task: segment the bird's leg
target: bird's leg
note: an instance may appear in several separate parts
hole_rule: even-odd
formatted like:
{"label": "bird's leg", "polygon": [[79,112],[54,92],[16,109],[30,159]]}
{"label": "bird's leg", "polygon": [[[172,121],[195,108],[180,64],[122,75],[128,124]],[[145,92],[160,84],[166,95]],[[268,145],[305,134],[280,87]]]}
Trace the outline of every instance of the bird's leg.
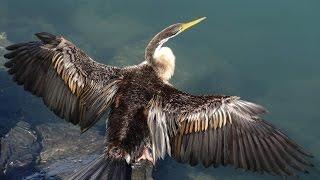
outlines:
{"label": "bird's leg", "polygon": [[154,166],[155,162],[152,156],[151,155],[151,154],[148,147],[144,147],[144,149],[142,155],[137,159],[138,163],[140,160],[146,160],[150,161]]}

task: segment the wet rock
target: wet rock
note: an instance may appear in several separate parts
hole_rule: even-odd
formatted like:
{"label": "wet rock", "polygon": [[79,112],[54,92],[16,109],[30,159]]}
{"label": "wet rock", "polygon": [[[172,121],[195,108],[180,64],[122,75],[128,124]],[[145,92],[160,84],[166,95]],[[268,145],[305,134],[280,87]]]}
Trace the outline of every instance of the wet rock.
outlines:
{"label": "wet rock", "polygon": [[[17,123],[21,121],[24,121],[24,119],[21,112],[17,109],[13,109],[12,111],[16,110],[16,112],[11,112],[5,111],[8,109],[0,107],[0,137],[4,137],[7,133],[8,134],[11,129],[12,131],[12,128],[16,127]],[[3,100],[0,95],[0,103],[1,102],[2,102],[1,100]],[[10,106],[7,102],[6,106]]]}
{"label": "wet rock", "polygon": [[99,156],[99,154],[95,154],[93,155],[86,155],[74,157],[68,157],[64,159],[59,160],[43,168],[43,169],[46,173],[46,177],[50,177],[52,178],[54,177],[62,179],[66,179],[72,175],[70,174],[72,174],[82,167],[86,165],[92,161]]}
{"label": "wet rock", "polygon": [[0,161],[2,172],[1,170],[2,176],[11,179],[20,179],[25,176],[32,173],[35,170],[34,167],[39,152],[41,147],[38,141],[37,135],[31,128],[30,124],[21,120],[17,125],[6,134],[1,140],[1,154]]}
{"label": "wet rock", "polygon": [[23,178],[23,180],[60,180],[60,178],[56,176],[50,176],[46,174],[47,173],[43,171],[41,172],[37,172],[29,176]]}
{"label": "wet rock", "polygon": [[[98,130],[94,129],[90,130],[83,134],[80,134],[79,128],[67,123],[50,123],[37,126],[34,131],[28,123],[24,121],[19,121],[15,127],[9,131],[1,141],[1,157],[0,162],[3,170],[0,179],[22,179],[31,180],[48,179],[52,180],[59,179],[65,179],[68,177],[78,169],[84,166],[101,154],[104,148],[104,136]],[[151,179],[152,169],[152,165],[146,162],[133,169],[133,174],[132,179],[138,180],[143,179]]]}
{"label": "wet rock", "polygon": [[[19,121],[16,126],[9,131],[1,140],[1,155],[0,162],[3,170],[0,179],[19,179],[34,180],[47,179],[52,180],[61,179],[65,179],[75,172],[78,169],[84,166],[99,156],[104,151],[104,135],[95,126],[91,129],[83,134],[80,134],[79,128],[67,123],[49,123],[38,125],[33,129],[26,121]],[[147,162],[143,162],[140,166],[133,169],[132,179],[136,180],[151,179],[152,169],[152,165]]]}
{"label": "wet rock", "polygon": [[42,146],[42,150],[40,154],[40,158],[39,167],[44,168],[55,162],[69,158],[69,157],[78,158],[92,154],[98,154],[103,152],[104,146],[104,136],[97,131],[93,129],[81,134],[79,127],[66,123],[49,123],[47,124],[43,124],[36,127],[37,131],[41,137]]}
{"label": "wet rock", "polygon": [[41,169],[46,172],[45,176],[53,178],[54,177],[64,179],[68,177],[77,169],[84,165],[93,160],[95,156],[101,154],[104,149],[104,136],[97,130],[93,128],[82,134],[81,135],[79,127],[73,125],[68,123],[46,123],[48,124],[43,124],[36,127],[37,131],[41,137],[42,146],[42,150],[39,156],[40,161],[37,167]]}
{"label": "wet rock", "polygon": [[4,70],[4,68],[3,64],[5,63],[5,58],[3,56],[5,53],[6,52],[5,47],[9,45],[10,43],[7,39],[7,37],[5,33],[4,32],[0,32],[0,71]]}
{"label": "wet rock", "polygon": [[[103,151],[105,146],[104,142],[105,138],[103,134],[95,128],[93,128],[81,135],[79,128],[70,124],[64,123],[52,123],[48,124],[43,124],[36,127],[37,131],[41,136],[42,140],[41,140],[43,148],[40,154],[40,159],[38,167],[47,173],[43,174],[39,173],[31,177],[34,178],[45,177],[45,179],[52,179],[56,178],[65,179],[77,170],[84,166],[99,156]],[[144,163],[139,167],[134,169],[132,179],[137,180],[147,180],[151,179],[152,169],[152,165],[149,163]]]}

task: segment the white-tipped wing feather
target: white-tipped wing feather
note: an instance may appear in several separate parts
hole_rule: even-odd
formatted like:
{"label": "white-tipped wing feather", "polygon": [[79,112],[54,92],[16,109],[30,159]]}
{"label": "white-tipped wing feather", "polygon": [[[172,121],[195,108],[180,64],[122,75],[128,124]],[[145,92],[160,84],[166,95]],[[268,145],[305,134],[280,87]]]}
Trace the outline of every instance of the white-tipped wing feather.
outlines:
{"label": "white-tipped wing feather", "polygon": [[312,165],[305,156],[311,156],[279,130],[269,123],[261,119],[259,116],[267,111],[262,106],[246,101],[234,96],[194,96],[179,91],[170,86],[164,85],[161,89],[160,93],[150,101],[149,106],[148,124],[150,129],[152,143],[153,155],[155,159],[164,157],[165,153],[167,153],[180,162],[187,163],[194,165],[201,163],[206,167],[211,166],[227,165],[229,164],[239,168],[262,172],[266,171],[275,174],[284,175],[294,175],[294,169],[306,172],[306,166]]}
{"label": "white-tipped wing feather", "polygon": [[52,35],[48,33],[38,33],[37,36],[41,41],[16,44],[7,47],[11,52],[4,56],[10,60],[4,65],[10,70],[8,72],[13,75],[14,80],[19,84],[23,85],[25,89],[43,98],[45,104],[59,116],[71,122],[80,126],[82,131],[84,131],[91,127],[102,115],[107,109],[112,102],[120,81],[119,73],[119,69],[101,64],[94,61],[81,50],[67,40],[62,37]]}

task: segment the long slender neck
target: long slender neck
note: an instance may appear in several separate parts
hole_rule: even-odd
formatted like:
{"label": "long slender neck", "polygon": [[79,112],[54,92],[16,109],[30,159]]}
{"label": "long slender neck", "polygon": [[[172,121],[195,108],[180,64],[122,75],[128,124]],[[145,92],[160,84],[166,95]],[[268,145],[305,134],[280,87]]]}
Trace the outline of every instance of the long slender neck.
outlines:
{"label": "long slender neck", "polygon": [[154,69],[157,73],[160,78],[165,82],[168,82],[172,75],[173,75],[175,66],[175,57],[170,48],[166,47],[162,47],[163,44],[171,38],[177,35],[177,31],[179,30],[177,24],[175,24],[170,26],[163,30],[153,37],[146,48],[145,53],[145,59]]}
{"label": "long slender neck", "polygon": [[164,32],[163,31],[159,33],[149,42],[149,43],[146,49],[145,54],[145,59],[154,69],[157,73],[157,74],[164,82],[168,82],[174,73],[175,63],[175,57],[170,48],[166,47],[162,47],[163,43],[167,41],[167,39],[163,39],[164,34],[160,34]]}
{"label": "long slender neck", "polygon": [[154,62],[153,57],[154,54],[161,41],[162,40],[161,35],[162,32],[159,33],[155,36],[154,36],[147,46],[145,50],[145,60],[150,63],[152,64]]}
{"label": "long slender neck", "polygon": [[145,59],[147,62],[152,63],[154,62],[154,58],[153,56],[155,53],[155,51],[159,50],[161,47],[168,39],[173,37],[177,35],[179,32],[181,28],[181,23],[177,23],[177,24],[170,25],[170,26],[164,29],[160,32],[154,36],[147,46],[145,52]]}

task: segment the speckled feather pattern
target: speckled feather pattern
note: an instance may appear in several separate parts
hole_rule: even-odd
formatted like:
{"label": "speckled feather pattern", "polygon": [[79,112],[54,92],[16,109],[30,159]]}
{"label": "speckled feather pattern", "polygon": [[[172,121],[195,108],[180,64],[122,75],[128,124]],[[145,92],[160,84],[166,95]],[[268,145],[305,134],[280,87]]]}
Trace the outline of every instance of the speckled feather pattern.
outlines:
{"label": "speckled feather pattern", "polygon": [[[195,96],[179,91],[159,77],[156,71],[152,60],[154,52],[162,39],[172,36],[177,32],[179,24],[175,24],[158,33],[151,41],[146,49],[145,62],[139,65],[121,68],[104,65],[96,62],[65,38],[47,33],[38,33],[37,37],[42,41],[16,44],[6,47],[10,52],[4,56],[9,59],[5,65],[16,83],[23,86],[26,90],[42,98],[45,104],[58,116],[80,126],[82,131],[88,130],[111,107],[107,124],[105,157],[112,162],[121,162],[121,169],[125,172],[129,172],[130,168],[124,167],[123,162],[134,163],[146,147],[151,148],[154,160],[170,155],[179,162],[195,165],[201,163],[206,167],[224,165],[230,165],[248,170],[260,172],[266,172],[283,176],[295,175],[297,171],[307,172],[306,168],[312,165],[308,159],[311,155],[304,150],[277,128],[260,117],[266,111],[262,106],[246,101],[234,96],[215,95],[209,96]],[[99,167],[95,165],[89,170],[84,172],[95,173],[95,169],[102,173],[107,166]],[[95,164],[103,164],[101,157]]]}
{"label": "speckled feather pattern", "polygon": [[[161,87],[161,93],[155,96],[149,103],[149,119],[148,119],[150,130],[157,129],[151,135],[153,150],[153,156],[156,158],[163,158],[163,154],[168,153],[179,162],[195,165],[201,163],[206,167],[212,166],[217,167],[220,165],[234,165],[235,167],[260,172],[266,172],[282,176],[296,175],[296,170],[306,172],[306,168],[312,165],[308,159],[311,155],[303,149],[281,131],[260,117],[266,110],[262,106],[242,100],[238,97],[232,96],[196,96],[181,92],[168,85]],[[169,136],[170,142],[167,141]]]}
{"label": "speckled feather pattern", "polygon": [[82,131],[84,131],[91,127],[102,115],[107,109],[111,103],[117,88],[117,82],[121,78],[119,74],[120,68],[107,66],[94,61],[81,50],[71,43],[62,37],[55,36],[48,33],[38,33],[37,36],[41,41],[17,44],[7,47],[11,52],[4,56],[10,60],[4,65],[9,68],[8,72],[13,75],[13,79],[19,84],[23,85],[25,89],[43,98],[45,104],[60,117],[80,126]]}

